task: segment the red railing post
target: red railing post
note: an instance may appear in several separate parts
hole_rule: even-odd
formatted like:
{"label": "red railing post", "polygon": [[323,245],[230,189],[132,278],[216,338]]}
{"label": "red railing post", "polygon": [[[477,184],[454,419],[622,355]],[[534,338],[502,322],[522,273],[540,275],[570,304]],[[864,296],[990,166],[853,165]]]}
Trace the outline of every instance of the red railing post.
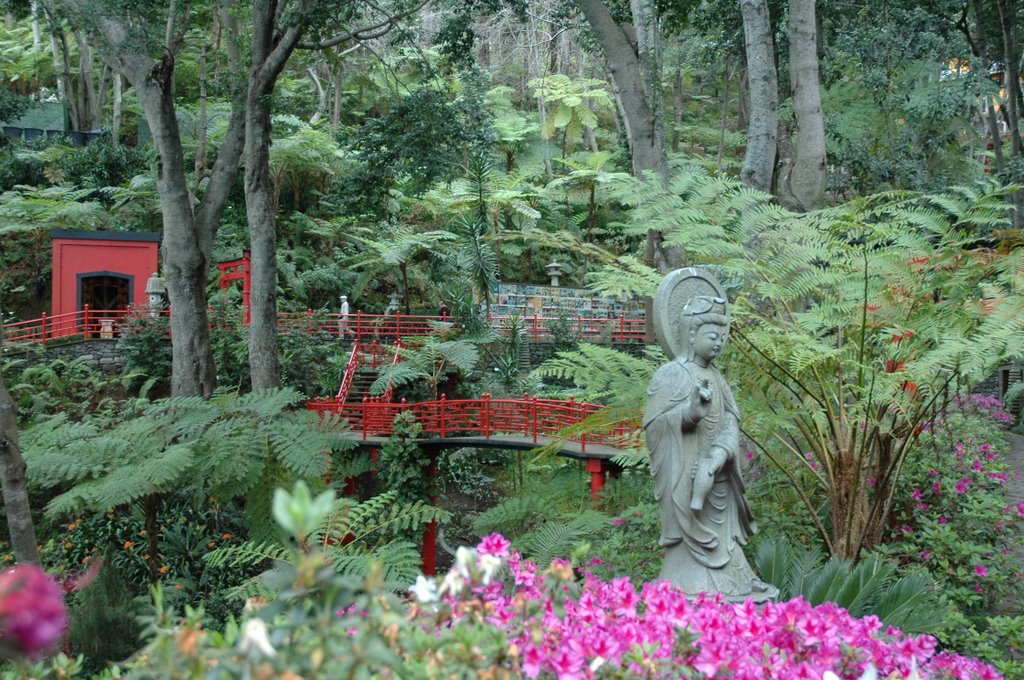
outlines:
{"label": "red railing post", "polygon": [[90,316],[89,312],[91,307],[86,303],[83,310],[83,336],[87,339],[90,332]]}
{"label": "red railing post", "polygon": [[[424,527],[421,552],[421,565],[423,573],[428,576],[434,576],[436,572],[436,543],[438,526],[436,520],[432,520]],[[437,475],[437,456],[435,452],[431,457],[426,473],[428,482],[427,486],[431,490],[429,499],[432,505],[436,503],[436,497],[433,492],[433,481]]]}
{"label": "red railing post", "polygon": [[365,441],[367,438],[367,422],[368,418],[367,409],[368,397],[364,396],[362,400],[362,439]]}
{"label": "red railing post", "polygon": [[589,458],[585,460],[587,469],[591,477],[590,481],[591,497],[591,501],[596,501],[605,483],[606,471],[603,460],[599,459]]}
{"label": "red railing post", "polygon": [[489,439],[491,434],[490,429],[490,405],[491,395],[486,393],[481,395],[481,426],[484,432],[485,437]]}
{"label": "red railing post", "polygon": [[535,396],[532,397],[532,431],[533,443],[537,444],[538,438],[538,398]]}
{"label": "red railing post", "polygon": [[306,313],[306,325],[307,333],[313,333],[313,311],[311,308],[307,308]]}
{"label": "red railing post", "polygon": [[446,437],[446,395],[442,393],[439,403],[439,426],[441,439],[442,438]]}
{"label": "red railing post", "polygon": [[41,318],[41,342],[43,346],[45,346],[47,337],[47,315],[44,311]]}
{"label": "red railing post", "polygon": [[354,339],[358,341],[361,337],[361,324],[362,318],[361,310],[357,310],[356,314],[356,318],[355,333]]}
{"label": "red railing post", "polygon": [[619,342],[624,344],[625,340],[625,311],[624,308],[620,315],[619,334]]}
{"label": "red railing post", "polygon": [[400,328],[401,330],[401,314],[400,310],[395,309],[395,335],[396,339],[401,337]]}

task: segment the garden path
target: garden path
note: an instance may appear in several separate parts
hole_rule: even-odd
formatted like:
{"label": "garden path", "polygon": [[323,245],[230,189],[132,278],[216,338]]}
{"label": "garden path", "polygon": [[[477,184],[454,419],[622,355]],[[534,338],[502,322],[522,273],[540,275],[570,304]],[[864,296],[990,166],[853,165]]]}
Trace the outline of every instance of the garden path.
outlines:
{"label": "garden path", "polygon": [[[1012,504],[1024,499],[1024,436],[1007,432],[1005,435],[1010,445],[1010,450],[1007,456],[1007,460],[1012,469],[1016,474],[1011,476],[1008,486],[1008,500]],[[1022,603],[1017,600],[1005,602],[1001,608],[1006,613],[1022,613]],[[1019,545],[1015,550],[1016,562],[1024,573],[1024,545]]]}

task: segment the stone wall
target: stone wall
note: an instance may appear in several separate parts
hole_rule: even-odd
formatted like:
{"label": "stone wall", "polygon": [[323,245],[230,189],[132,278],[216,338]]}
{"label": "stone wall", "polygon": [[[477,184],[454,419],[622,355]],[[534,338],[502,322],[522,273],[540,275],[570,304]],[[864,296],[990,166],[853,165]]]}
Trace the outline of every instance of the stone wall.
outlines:
{"label": "stone wall", "polygon": [[117,375],[123,371],[125,362],[118,340],[100,339],[90,339],[81,341],[55,345],[51,344],[45,347],[45,351],[27,351],[21,354],[5,352],[5,356],[17,356],[26,366],[61,359],[69,361],[76,359],[80,359],[92,368],[109,375]]}

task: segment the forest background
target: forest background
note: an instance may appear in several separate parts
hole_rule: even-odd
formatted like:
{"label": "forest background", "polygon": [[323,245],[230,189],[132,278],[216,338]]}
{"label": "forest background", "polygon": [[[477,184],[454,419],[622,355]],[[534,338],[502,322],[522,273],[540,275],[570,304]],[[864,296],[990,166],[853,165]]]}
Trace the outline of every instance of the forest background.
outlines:
{"label": "forest background", "polygon": [[[154,521],[159,511],[197,516],[189,468],[166,427],[192,397],[216,397],[192,433],[287,411],[297,391],[235,405],[225,391],[297,389],[307,396],[333,391],[343,359],[278,337],[278,311],[333,310],[343,292],[357,309],[381,313],[395,293],[406,312],[433,312],[446,299],[459,319],[474,318],[497,281],[542,282],[551,259],[566,263],[567,281],[617,295],[649,295],[661,271],[687,263],[713,263],[731,284],[761,279],[757,295],[739,300],[739,318],[773,317],[776,331],[738,343],[775,383],[748,385],[763,407],[797,384],[792,421],[761,409],[766,456],[794,454],[804,467],[785,484],[778,472],[762,501],[809,512],[785,514],[775,533],[820,542],[824,552],[849,560],[890,541],[901,472],[918,471],[904,442],[946,407],[949,386],[962,390],[1016,351],[1020,180],[1019,12],[1014,1],[862,2],[525,2],[134,2],[9,2],[0,32],[0,119],[11,122],[36,100],[64,103],[72,131],[102,130],[102,139],[79,147],[62,138],[4,145],[0,163],[0,312],[7,318],[33,318],[48,308],[50,228],[162,231],[162,263],[173,308],[171,353],[161,365],[144,332],[135,353],[153,396],[171,395],[170,404],[117,409],[107,402],[75,404],[75,390],[99,384],[65,372],[63,396],[17,383],[26,436],[30,478],[45,487],[51,523],[78,528],[85,508],[106,539],[142,517],[148,552],[119,557],[128,581],[157,580],[165,567],[193,575],[203,532],[175,537],[181,564],[160,564]],[[425,370],[392,377],[405,381],[462,372],[462,386],[514,393],[540,381],[626,410],[647,364],[586,346],[528,379],[499,357],[482,377],[464,347],[445,347],[443,337],[420,352]],[[89,497],[75,484],[100,480],[117,467],[52,473],[45,452],[84,434],[71,428],[81,417],[86,426],[138,438],[140,422],[170,437],[157,460],[175,500],[120,487]],[[976,618],[946,642],[980,655],[1021,636],[1021,622],[988,616],[1013,579],[982,593],[968,584],[984,551],[960,541],[947,567],[960,611]],[[253,255],[252,324],[242,337],[226,339],[210,331],[208,308],[238,309],[236,293],[215,294],[215,261],[237,257],[244,248]],[[475,529],[520,527],[539,555],[554,555],[581,537],[597,537],[600,515],[552,527],[505,507]],[[249,471],[264,493],[233,526],[246,537],[269,514],[269,488],[317,471],[313,462],[286,448]],[[609,565],[616,542],[641,577],[651,565],[641,545],[651,517],[649,508],[600,551]],[[221,559],[205,577],[183,587],[196,602],[227,591]],[[643,475],[628,477],[620,493],[631,501],[643,498]],[[397,470],[419,469],[415,453],[396,444]],[[874,434],[869,445],[843,439],[861,423]],[[830,413],[826,404],[862,400],[863,411]],[[91,546],[56,542],[63,562]],[[415,505],[405,520],[411,527],[434,512]],[[852,331],[849,345],[829,347],[836,328]],[[416,561],[391,544],[390,565]],[[1001,510],[986,501],[965,524]],[[19,549],[31,556],[38,542],[25,536]],[[211,479],[233,479],[230,472],[206,467]],[[139,512],[103,515],[109,503]],[[224,482],[218,497],[231,498],[240,489]],[[910,541],[893,550],[909,565]],[[799,317],[800,308],[818,306],[818,318]],[[525,487],[521,458],[513,478]],[[932,295],[935,309],[912,302]],[[822,374],[840,376],[834,392]],[[61,410],[72,424],[47,419]]]}

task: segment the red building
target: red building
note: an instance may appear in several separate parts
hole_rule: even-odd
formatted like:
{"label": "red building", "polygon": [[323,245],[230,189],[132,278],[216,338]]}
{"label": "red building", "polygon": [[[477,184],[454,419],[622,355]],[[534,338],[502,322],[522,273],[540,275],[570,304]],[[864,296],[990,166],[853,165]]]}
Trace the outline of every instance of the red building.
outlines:
{"label": "red building", "polygon": [[145,289],[147,280],[158,268],[158,250],[160,234],[148,232],[113,232],[62,230],[53,230],[52,235],[52,317],[79,312],[87,308],[98,312],[123,310],[129,306],[136,307],[147,303]]}

